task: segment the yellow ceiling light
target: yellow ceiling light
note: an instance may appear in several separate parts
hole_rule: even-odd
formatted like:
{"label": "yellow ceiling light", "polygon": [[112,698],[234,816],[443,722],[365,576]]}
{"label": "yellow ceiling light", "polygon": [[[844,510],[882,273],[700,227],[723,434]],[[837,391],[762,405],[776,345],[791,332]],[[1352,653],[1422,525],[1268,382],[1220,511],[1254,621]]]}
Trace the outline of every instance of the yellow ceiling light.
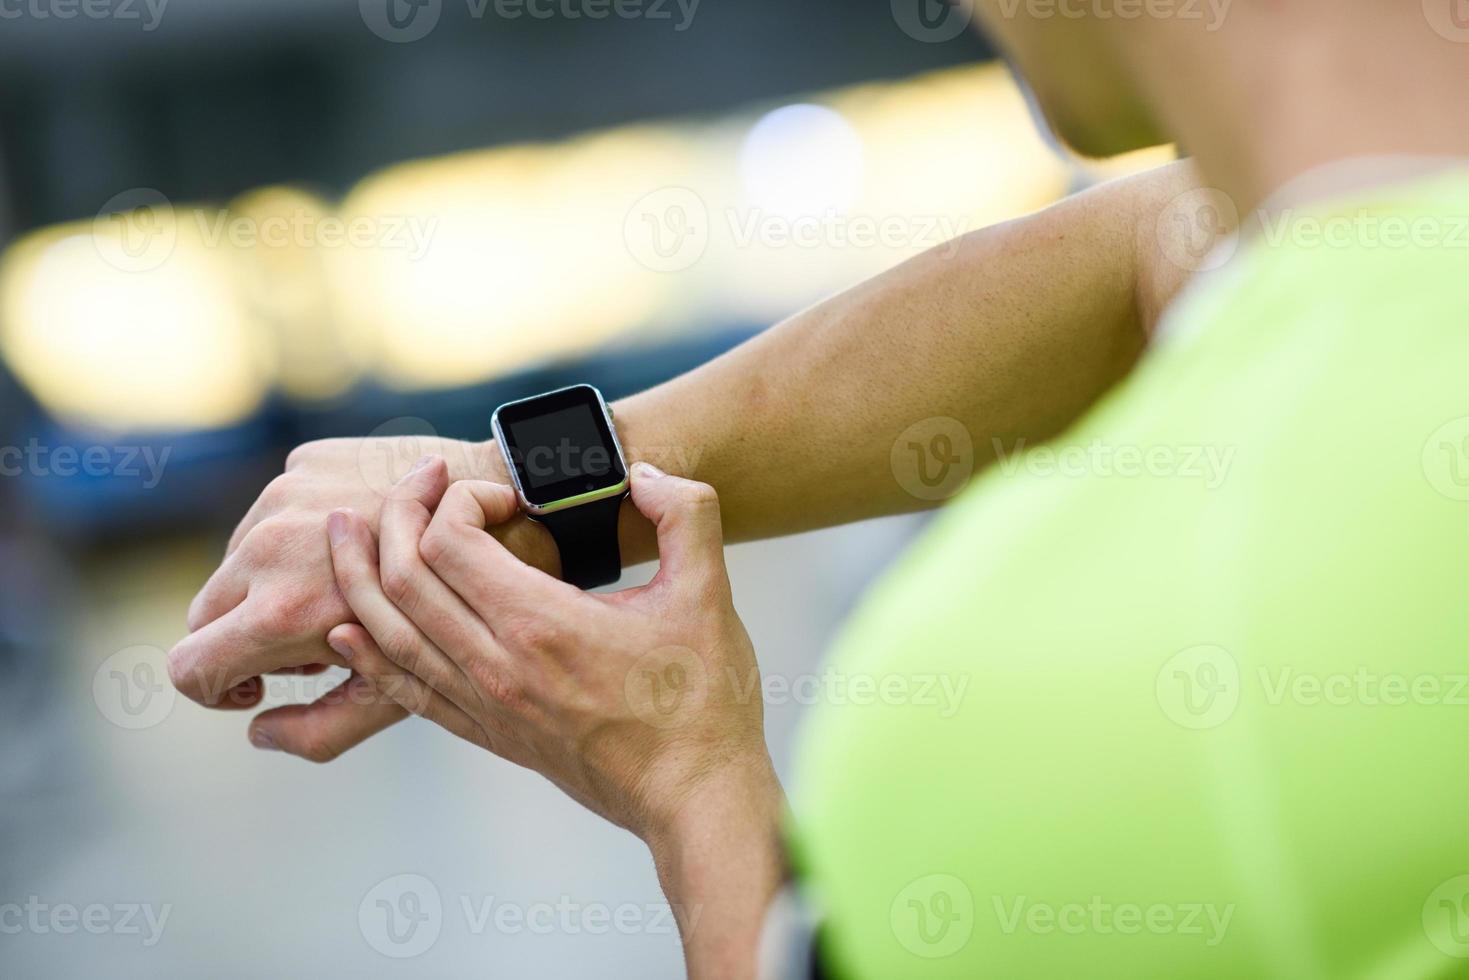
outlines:
{"label": "yellow ceiling light", "polygon": [[276,353],[277,383],[287,395],[303,399],[320,399],[342,393],[358,376],[339,329],[326,273],[331,251],[347,247],[354,236],[365,241],[380,230],[349,223],[323,199],[298,188],[277,186],[253,191],[238,198],[214,219],[225,223],[222,237],[238,252],[234,268],[240,293],[250,312],[265,331]]}
{"label": "yellow ceiling light", "polygon": [[699,323],[771,321],[959,234],[1041,207],[1065,193],[1070,172],[1035,131],[1022,96],[1002,66],[985,65],[938,72],[905,82],[864,85],[769,111],[709,122],[621,128],[553,144],[512,146],[394,167],[364,181],[345,201],[343,217],[386,225],[415,225],[426,232],[422,250],[384,244],[345,249],[330,256],[336,306],[366,367],[397,388],[456,386],[581,349],[635,329],[685,329]]}
{"label": "yellow ceiling light", "polygon": [[477,382],[630,335],[775,320],[951,238],[1043,206],[1063,195],[1076,172],[1035,131],[1023,99],[1004,68],[991,64],[940,71],[901,82],[864,85],[721,119],[622,127],[553,143],[504,147],[399,165],[363,180],[337,210],[303,191],[272,186],[243,196],[221,211],[140,208],[98,223],[50,229],[16,245],[4,259],[0,349],[25,383],[59,414],[119,425],[214,425],[249,413],[272,381],[297,398],[331,397],[365,373],[399,389],[452,387]]}
{"label": "yellow ceiling light", "polygon": [[621,231],[629,205],[661,171],[677,175],[691,152],[685,141],[658,130],[625,129],[553,145],[515,147],[398,167],[365,181],[349,196],[341,211],[346,220],[418,230],[416,240],[378,241],[345,249],[331,257],[334,289],[353,340],[383,380],[396,387],[443,386],[474,382],[530,363],[585,348],[652,317],[666,286],[627,260]]}
{"label": "yellow ceiling light", "polygon": [[256,333],[238,302],[231,276],[231,252],[209,245],[210,225],[205,212],[154,207],[39,232],[13,245],[0,265],[0,348],[16,376],[57,417],[76,424],[115,429],[166,429],[220,426],[239,421],[258,407],[270,380]]}

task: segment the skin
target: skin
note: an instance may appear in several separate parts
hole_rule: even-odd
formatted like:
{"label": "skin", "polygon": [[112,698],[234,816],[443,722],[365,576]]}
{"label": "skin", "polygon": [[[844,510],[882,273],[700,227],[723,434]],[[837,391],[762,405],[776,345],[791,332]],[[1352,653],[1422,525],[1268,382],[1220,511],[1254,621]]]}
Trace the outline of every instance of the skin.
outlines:
{"label": "skin", "polygon": [[1404,158],[1469,158],[1469,132],[1463,125],[1462,106],[1446,94],[1463,91],[1469,72],[1464,46],[1435,33],[1421,4],[1367,3],[1344,8],[1326,1],[1232,0],[1221,23],[1211,17],[1095,16],[1122,6],[1111,0],[1079,5],[1088,12],[1078,19],[1043,15],[1045,5],[1005,0],[977,0],[984,25],[1035,90],[1046,118],[1059,136],[1082,153],[1105,156],[1169,138],[1191,151],[1206,184],[1227,193],[1242,216],[1256,210],[1276,191],[1321,168],[1355,158],[1386,157]]}
{"label": "skin", "polygon": [[[608,617],[620,617],[615,663],[624,668],[678,640],[704,668],[749,664],[746,639],[716,582],[717,534],[669,535],[670,554],[647,475],[638,476],[620,530],[630,560],[660,556],[659,586],[625,600],[552,590],[555,560],[542,533],[509,514],[504,491],[478,482],[443,499],[458,538],[426,524],[416,548],[422,565],[378,568],[380,590],[422,635],[369,621],[372,530],[380,532],[384,556],[409,553],[410,524],[386,520],[379,472],[365,478],[358,445],[347,442],[304,447],[243,523],[224,565],[193,605],[189,635],[171,655],[171,674],[184,692],[207,703],[255,704],[257,674],[319,663],[352,664],[355,684],[398,695],[267,711],[251,726],[254,740],[315,759],[329,758],[411,710],[436,713],[447,728],[546,774],[575,797],[648,841],[673,904],[717,915],[720,936],[685,930],[692,976],[751,976],[758,919],[777,883],[774,814],[781,798],[748,716],[710,684],[702,720],[680,739],[638,730],[626,717],[634,700],[603,675],[584,692],[556,683],[595,669],[577,654],[606,642]],[[730,539],[759,537],[925,506],[895,485],[887,454],[908,424],[943,414],[1004,444],[1053,436],[1129,370],[1186,271],[1168,267],[1159,210],[1200,178],[1179,167],[1076,197],[1038,215],[970,235],[953,258],[925,255],[798,316],[695,372],[615,406],[625,445],[720,490],[662,491],[722,515]],[[1432,32],[1419,5],[1235,0],[1222,26],[1180,17],[1097,16],[1111,4],[1071,6],[1080,16],[1057,17],[1052,7],[981,0],[980,13],[1033,86],[1046,117],[1080,151],[1107,155],[1171,136],[1196,154],[1202,177],[1248,215],[1280,189],[1329,164],[1361,157],[1469,157],[1469,140],[1456,99],[1469,80],[1464,48]],[[430,510],[438,482],[505,478],[491,446],[445,443],[441,455],[397,489]],[[532,594],[541,625],[522,630],[494,604]],[[448,571],[458,547],[497,557],[492,570]],[[516,649],[518,674],[485,670]],[[977,467],[994,451],[975,443]],[[327,632],[350,657],[325,647]]]}
{"label": "skin", "polygon": [[[260,703],[260,673],[348,665],[350,679],[315,703],[265,710],[251,724],[252,743],[323,763],[415,711],[500,755],[539,770],[581,802],[645,839],[679,920],[692,976],[752,976],[760,920],[780,877],[777,820],[781,801],[757,720],[730,710],[708,716],[723,735],[644,744],[670,776],[634,791],[634,750],[590,775],[588,734],[549,712],[574,707],[580,687],[538,691],[542,729],[494,700],[508,690],[489,652],[518,651],[517,662],[547,662],[544,632],[507,630],[493,605],[475,606],[468,582],[433,584],[439,569],[410,560],[443,484],[478,487],[479,518],[465,499],[462,513],[481,545],[492,542],[544,587],[541,619],[589,639],[561,653],[599,649],[608,633],[588,603],[627,602],[582,594],[554,580],[559,565],[548,533],[507,506],[504,465],[494,444],[417,440],[329,440],[298,447],[232,535],[225,561],[191,604],[188,635],[170,652],[170,677],[183,693],[211,707],[250,708]],[[698,476],[696,496],[719,488],[724,535],[754,539],[933,506],[895,480],[889,454],[901,433],[915,422],[946,415],[1010,448],[1057,434],[1131,368],[1187,270],[1168,262],[1157,216],[1171,198],[1197,185],[1191,167],[1183,163],[1081,194],[1040,213],[966,236],[957,250],[937,249],[796,316],[688,375],[613,405],[629,460],[652,460],[681,476]],[[657,519],[640,504],[638,476],[619,531],[625,562],[660,559],[660,574],[640,601],[661,606],[640,624],[701,623],[713,598],[723,632],[673,645],[700,651],[711,678],[736,665],[742,691],[760,690],[752,652],[729,603],[718,534],[703,535],[698,565],[719,569],[718,589],[676,587]],[[398,483],[410,446],[433,455],[433,490]],[[612,718],[627,705],[612,682],[581,716]],[[329,512],[347,512],[351,558],[323,532]],[[618,628],[633,643],[622,660],[664,647],[633,624]],[[706,756],[710,747],[746,746],[743,756],[714,767]],[[376,599],[369,597],[374,533],[384,549]],[[975,469],[994,461],[997,443],[974,440]],[[404,641],[404,615],[427,645],[420,652]],[[567,659],[559,676],[585,678],[586,663]],[[684,773],[718,768],[719,781],[691,780]],[[414,521],[395,518],[406,497],[417,508]],[[450,652],[472,667],[438,670]],[[715,685],[708,698],[728,698],[735,688]],[[389,623],[381,596],[403,614]]]}
{"label": "skin", "polygon": [[[626,635],[631,643],[617,669],[669,644],[640,628],[654,625],[716,622],[672,645],[699,651],[704,677],[721,678],[734,666],[743,691],[761,690],[748,640],[730,606],[719,543],[724,538],[755,539],[935,505],[904,490],[889,462],[894,443],[911,424],[940,415],[958,419],[973,433],[992,433],[1004,449],[1049,438],[1078,416],[1137,361],[1161,313],[1188,273],[1166,259],[1157,216],[1171,198],[1197,185],[1189,165],[1177,165],[1076,196],[1038,214],[968,235],[957,250],[935,250],[800,314],[682,378],[613,405],[627,455],[702,481],[678,494],[720,495],[710,530],[688,547],[704,587],[680,583],[639,466],[619,523],[623,556],[630,563],[659,558],[661,571],[649,588],[594,599],[554,580],[559,565],[549,534],[514,511],[502,486],[508,477],[495,445],[416,439],[410,445],[435,460],[406,485],[395,482],[409,457],[407,440],[334,440],[301,446],[237,527],[224,562],[190,606],[188,635],[170,654],[170,675],[179,689],[202,704],[245,709],[259,704],[262,672],[350,666],[350,679],[315,703],[261,712],[250,728],[253,744],[324,762],[415,711],[489,750],[541,771],[578,800],[645,839],[679,920],[692,976],[751,976],[760,920],[780,878],[777,817],[782,800],[763,742],[758,710],[711,712],[693,739],[628,741],[602,769],[588,767],[605,743],[574,724],[626,715],[626,700],[615,670],[602,686],[537,690],[535,722],[505,706],[504,650],[517,663],[552,662],[545,623],[590,639],[558,650],[562,671],[533,681],[590,677],[579,650],[606,657],[605,637]],[[480,489],[438,512],[459,515],[467,541],[500,549],[501,570],[521,573],[518,587],[542,599],[539,627],[515,628],[464,579],[449,585],[437,566],[418,559],[438,497],[449,484]],[[350,531],[330,546],[326,515],[341,509]],[[637,790],[630,779],[653,757],[661,777]],[[996,444],[975,439],[975,469],[994,461]],[[637,619],[614,630],[598,620],[607,607]],[[713,765],[709,747],[743,746],[741,756]],[[706,699],[722,705],[736,688],[711,684]],[[718,781],[688,777],[715,769]],[[684,486],[677,474],[659,486]],[[577,702],[595,689],[602,700]]]}
{"label": "skin", "polygon": [[609,594],[585,593],[525,564],[485,531],[517,515],[516,497],[507,485],[482,481],[450,482],[443,460],[430,456],[406,476],[380,514],[378,538],[365,520],[345,510],[330,515],[327,534],[337,583],[360,622],[333,629],[329,643],[357,673],[403,706],[482,748],[541,773],[582,804],[647,841],[683,937],[692,976],[749,976],[763,909],[779,882],[778,820],[783,797],[763,740],[763,704],[741,682],[760,677],[751,641],[734,610],[725,564],[718,498],[710,486],[667,475],[644,462],[631,469],[631,504],[654,529],[660,568],[648,585]]}
{"label": "skin", "polygon": [[[1168,260],[1156,217],[1169,200],[1197,184],[1192,168],[1180,163],[1141,177],[1113,182],[1021,219],[966,235],[955,251],[944,245],[785,321],[685,376],[613,405],[626,454],[719,488],[727,538],[748,541],[936,505],[912,495],[894,477],[890,457],[894,443],[911,424],[940,416],[956,418],[974,434],[974,468],[979,471],[996,457],[991,435],[1005,448],[1042,441],[1072,422],[1135,363],[1166,304],[1188,273]],[[224,561],[191,604],[187,635],[169,655],[170,674],[178,689],[201,704],[248,709],[260,702],[259,674],[343,661],[324,642],[329,629],[354,618],[334,582],[322,527],[330,510],[350,507],[375,528],[396,479],[424,452],[442,456],[451,479],[509,479],[495,445],[415,438],[411,440],[328,440],[299,446],[233,533]],[[353,680],[315,703],[262,712],[250,729],[254,744],[325,762],[404,716],[397,704],[365,696]],[[554,546],[544,529],[518,515],[492,531],[515,555],[554,574],[559,568]],[[652,524],[626,504],[620,524],[621,551],[628,565],[657,556]]]}

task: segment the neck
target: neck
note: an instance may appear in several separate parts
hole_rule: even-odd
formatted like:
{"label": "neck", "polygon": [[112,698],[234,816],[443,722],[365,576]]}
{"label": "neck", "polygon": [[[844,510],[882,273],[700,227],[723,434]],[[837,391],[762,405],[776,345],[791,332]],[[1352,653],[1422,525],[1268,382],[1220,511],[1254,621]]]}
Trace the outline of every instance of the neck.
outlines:
{"label": "neck", "polygon": [[1185,150],[1195,156],[1208,181],[1230,195],[1243,215],[1279,192],[1297,194],[1313,172],[1332,169],[1360,183],[1367,184],[1469,160],[1469,127],[1465,123],[1462,95],[1469,90],[1469,45],[1444,39],[1427,23],[1420,3],[1353,4],[1350,18],[1336,10],[1337,0],[1300,4],[1236,3],[1222,28],[1213,32],[1179,21],[1130,24],[1115,43],[1138,46],[1127,53],[1142,92],[1159,93],[1152,106],[1157,116]]}

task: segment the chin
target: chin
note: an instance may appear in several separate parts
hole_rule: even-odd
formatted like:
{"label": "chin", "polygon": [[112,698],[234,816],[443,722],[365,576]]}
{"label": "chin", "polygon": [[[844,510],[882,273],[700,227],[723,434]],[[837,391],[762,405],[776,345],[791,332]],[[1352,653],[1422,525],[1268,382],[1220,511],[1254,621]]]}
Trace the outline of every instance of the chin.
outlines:
{"label": "chin", "polygon": [[1140,105],[1121,99],[1088,99],[1084,105],[1077,105],[1065,99],[1042,96],[1028,86],[1021,85],[1036,121],[1049,129],[1057,141],[1082,157],[1102,159],[1171,142],[1173,138],[1165,132]]}
{"label": "chin", "polygon": [[1051,126],[1058,139],[1078,155],[1094,159],[1104,159],[1170,142],[1171,138],[1149,120],[1137,114],[1127,114],[1103,120],[1092,117],[1084,119],[1057,118],[1048,114]]}

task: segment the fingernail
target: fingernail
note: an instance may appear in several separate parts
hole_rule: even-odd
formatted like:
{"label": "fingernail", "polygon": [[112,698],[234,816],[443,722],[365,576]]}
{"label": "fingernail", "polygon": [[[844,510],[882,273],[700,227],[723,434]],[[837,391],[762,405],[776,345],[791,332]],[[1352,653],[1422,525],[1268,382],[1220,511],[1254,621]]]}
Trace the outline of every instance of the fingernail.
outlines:
{"label": "fingernail", "polygon": [[334,511],[328,516],[327,528],[330,542],[333,546],[340,545],[346,539],[348,532],[348,521],[345,511]]}
{"label": "fingernail", "polygon": [[641,475],[650,478],[660,478],[666,475],[662,470],[650,463],[645,461],[641,461],[635,464]]}
{"label": "fingernail", "polygon": [[421,457],[410,470],[410,474],[419,472],[433,461],[436,457],[432,454]]}
{"label": "fingernail", "polygon": [[250,732],[250,741],[256,748],[264,750],[276,750],[278,747],[274,739],[268,732],[263,729],[256,729]]}
{"label": "fingernail", "polygon": [[344,659],[351,660],[353,653],[352,648],[346,643],[338,638],[329,637],[328,642],[329,646]]}

